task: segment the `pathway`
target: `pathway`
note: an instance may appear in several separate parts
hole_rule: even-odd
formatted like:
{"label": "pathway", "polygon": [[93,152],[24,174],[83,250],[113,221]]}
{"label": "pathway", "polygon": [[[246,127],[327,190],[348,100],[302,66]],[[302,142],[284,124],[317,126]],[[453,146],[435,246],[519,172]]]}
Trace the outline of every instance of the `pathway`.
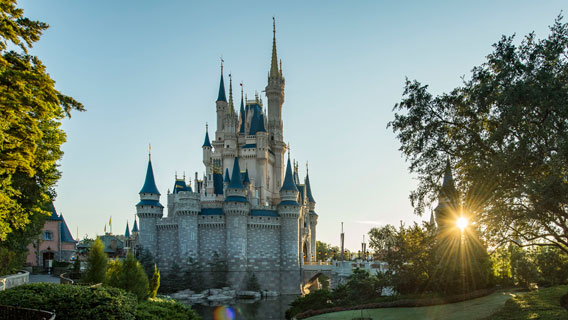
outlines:
{"label": "pathway", "polygon": [[497,292],[487,296],[457,303],[424,307],[406,308],[383,308],[373,309],[359,310],[347,311],[324,314],[309,318],[310,320],[337,319],[351,319],[362,316],[368,318],[385,320],[404,319],[426,319],[430,320],[439,319],[449,319],[472,320],[483,319],[488,317],[502,307],[507,300],[511,298],[511,292]]}
{"label": "pathway", "polygon": [[30,274],[29,277],[29,283],[38,283],[42,282],[53,283],[59,283],[60,281],[61,280],[57,277],[51,275],[37,274]]}

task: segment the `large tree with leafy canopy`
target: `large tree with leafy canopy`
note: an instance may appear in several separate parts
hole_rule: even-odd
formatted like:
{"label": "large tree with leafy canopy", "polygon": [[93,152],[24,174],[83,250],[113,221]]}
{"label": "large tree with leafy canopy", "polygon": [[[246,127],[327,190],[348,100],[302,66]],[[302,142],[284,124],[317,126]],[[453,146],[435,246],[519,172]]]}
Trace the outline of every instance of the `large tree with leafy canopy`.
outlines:
{"label": "large tree with leafy canopy", "polygon": [[560,15],[550,27],[550,34],[545,39],[537,39],[533,32],[519,41],[513,36],[503,36],[494,46],[494,51],[487,56],[487,61],[480,66],[473,68],[470,78],[449,93],[433,96],[428,90],[428,86],[415,81],[407,81],[401,103],[395,104],[395,119],[389,123],[401,143],[400,149],[410,164],[409,170],[419,177],[419,186],[411,193],[410,198],[417,214],[423,214],[435,199],[446,160],[450,159],[459,189],[464,192],[464,209],[481,227],[482,232],[495,246],[508,240],[520,245],[555,246],[568,253],[568,26]]}
{"label": "large tree with leafy canopy", "polygon": [[42,217],[48,214],[44,209],[46,204],[55,197],[54,186],[61,174],[57,167],[57,162],[62,156],[61,146],[65,141],[65,133],[60,128],[61,120],[65,117],[70,117],[71,109],[83,110],[82,104],[56,90],[55,83],[50,77],[41,61],[29,53],[32,46],[49,26],[45,23],[31,20],[23,16],[23,9],[17,8],[15,0],[5,0],[0,2],[0,246],[12,250],[25,250],[25,246],[39,231],[43,223]]}

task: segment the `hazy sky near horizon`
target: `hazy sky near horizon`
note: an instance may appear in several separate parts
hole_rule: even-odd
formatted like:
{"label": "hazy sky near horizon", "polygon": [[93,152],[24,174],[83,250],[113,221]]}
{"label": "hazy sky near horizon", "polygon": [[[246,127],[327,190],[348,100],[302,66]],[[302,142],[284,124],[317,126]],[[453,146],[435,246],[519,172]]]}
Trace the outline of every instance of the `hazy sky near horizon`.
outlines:
{"label": "hazy sky near horizon", "polygon": [[81,238],[101,233],[112,215],[113,233],[124,233],[127,220],[132,225],[146,169],[148,143],[152,144],[152,161],[162,204],[166,205],[165,194],[173,185],[175,172],[191,177],[204,171],[201,147],[207,122],[215,128],[215,102],[218,90],[220,55],[225,60],[225,76],[231,71],[235,84],[235,99],[241,99],[237,84],[242,81],[249,98],[264,89],[269,68],[272,39],[272,16],[276,16],[278,57],[282,60],[286,83],[283,116],[285,140],[291,144],[292,157],[299,161],[301,177],[305,175],[305,162],[309,159],[312,188],[318,215],[317,240],[339,245],[340,226],[343,221],[347,248],[358,250],[364,234],[372,227],[429,219],[415,216],[407,195],[417,185],[398,149],[400,145],[386,125],[393,117],[392,107],[401,99],[405,77],[428,84],[432,93],[439,94],[458,86],[473,67],[482,63],[502,35],[518,34],[517,40],[534,30],[539,39],[548,35],[548,28],[560,12],[568,9],[567,1],[293,1],[229,1],[25,1],[19,3],[28,18],[47,22],[50,26],[31,52],[43,61],[60,91],[82,102],[88,110],[62,122],[68,137],[60,167],[64,174],[57,187],[56,208],[65,218],[73,235]]}

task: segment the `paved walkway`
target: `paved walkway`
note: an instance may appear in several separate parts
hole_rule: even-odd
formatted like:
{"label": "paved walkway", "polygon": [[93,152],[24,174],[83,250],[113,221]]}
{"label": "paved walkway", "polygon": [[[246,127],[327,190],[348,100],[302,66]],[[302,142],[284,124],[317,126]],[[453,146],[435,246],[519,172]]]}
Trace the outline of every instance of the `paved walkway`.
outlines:
{"label": "paved walkway", "polygon": [[35,274],[34,275],[30,274],[29,277],[29,283],[38,283],[42,282],[53,283],[59,283],[60,281],[61,280],[57,277],[51,275]]}
{"label": "paved walkway", "polygon": [[456,303],[424,307],[408,308],[384,308],[359,310],[347,311],[325,314],[309,318],[309,320],[338,319],[351,319],[357,317],[368,317],[374,319],[388,320],[401,319],[453,319],[468,320],[483,319],[488,317],[502,307],[507,300],[511,298],[511,292],[496,292],[492,294],[484,297]]}

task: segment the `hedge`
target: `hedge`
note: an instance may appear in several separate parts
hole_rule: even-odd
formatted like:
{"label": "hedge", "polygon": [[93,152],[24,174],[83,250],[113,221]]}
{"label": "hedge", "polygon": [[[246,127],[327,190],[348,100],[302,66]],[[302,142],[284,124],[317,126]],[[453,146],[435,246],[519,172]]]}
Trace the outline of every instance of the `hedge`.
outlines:
{"label": "hedge", "polygon": [[430,298],[408,299],[404,299],[385,302],[370,303],[349,307],[335,307],[316,310],[309,310],[295,315],[296,319],[303,319],[321,314],[351,310],[370,309],[383,308],[406,307],[419,307],[436,305],[454,303],[482,297],[490,294],[494,292],[493,288],[489,289],[484,289],[471,292],[466,294],[462,294],[441,298]]}
{"label": "hedge", "polygon": [[188,307],[171,300],[152,299],[138,303],[136,296],[121,289],[109,287],[94,287],[49,283],[35,283],[20,286],[0,292],[0,301],[2,305],[39,309],[56,313],[56,319],[88,319],[99,320],[114,319],[140,319],[144,320],[155,319],[199,319],[198,315]]}

